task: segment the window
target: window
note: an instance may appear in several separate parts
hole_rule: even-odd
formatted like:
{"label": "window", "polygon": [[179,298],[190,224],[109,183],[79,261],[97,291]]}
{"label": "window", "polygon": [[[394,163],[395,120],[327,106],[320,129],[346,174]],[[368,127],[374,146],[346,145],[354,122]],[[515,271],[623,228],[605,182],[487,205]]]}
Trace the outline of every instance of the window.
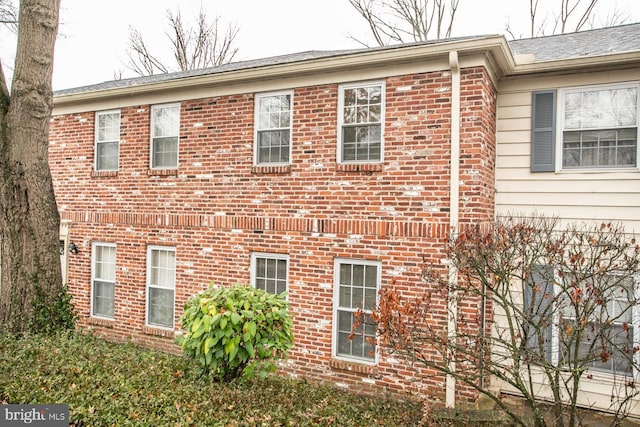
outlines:
{"label": "window", "polygon": [[335,332],[334,353],[336,357],[366,362],[375,362],[375,335],[376,327],[369,317],[353,332],[354,314],[361,309],[366,315],[370,314],[376,305],[380,281],[380,262],[345,260],[347,259],[337,259],[335,263],[334,328]]}
{"label": "window", "polygon": [[[531,172],[547,172],[561,169],[566,170],[638,168],[638,123],[639,119],[638,96],[639,84],[573,88],[556,91],[534,92],[533,97]],[[562,159],[556,166],[556,157]]]}
{"label": "window", "polygon": [[293,96],[291,92],[285,93],[256,95],[255,111],[255,164],[259,165],[264,164],[290,164],[291,154],[292,100]]}
{"label": "window", "polygon": [[[633,368],[630,358],[634,356],[633,349],[637,342],[634,323],[635,311],[635,280],[631,277],[606,275],[587,281],[581,285],[578,291],[580,296],[586,301],[576,306],[572,301],[574,279],[566,275],[554,274],[550,266],[539,266],[538,271],[533,273],[530,285],[525,288],[524,315],[532,319],[531,328],[527,327],[527,322],[523,322],[524,335],[529,349],[539,362],[545,359],[556,364],[562,364],[576,358],[583,360],[592,370],[620,374],[631,374]],[[582,327],[575,327],[577,321],[587,323]],[[603,305],[593,301],[598,299],[603,300]],[[578,338],[577,332],[583,334]],[[543,346],[539,340],[544,339]]]}
{"label": "window", "polygon": [[[608,280],[612,283],[600,287],[604,288],[608,294],[603,298],[607,303],[589,315],[590,325],[584,329],[584,334],[578,345],[578,357],[593,358],[590,367],[595,370],[616,373],[632,373],[633,365],[630,359],[633,355],[634,339],[633,312],[633,304],[635,300],[633,280],[631,277],[622,277],[608,276]],[[566,301],[561,301],[559,332],[561,336],[574,329],[576,321],[576,311],[572,305]],[[573,345],[564,345],[560,344],[560,358],[565,354],[570,357],[575,350]],[[611,357],[600,357],[603,349]],[[584,293],[588,295],[587,286],[583,285]]]}
{"label": "window", "polygon": [[95,171],[111,171],[118,170],[119,145],[120,135],[120,110],[116,111],[105,111],[96,113],[95,122]]}
{"label": "window", "polygon": [[116,245],[108,243],[93,243],[92,248],[92,293],[91,312],[93,316],[112,318],[114,317],[115,282],[116,270],[115,266],[116,260]]}
{"label": "window", "polygon": [[385,87],[383,83],[368,83],[370,84],[348,85],[340,86],[339,115],[339,132],[338,163],[378,163],[383,161],[383,143],[384,95]]}
{"label": "window", "polygon": [[168,105],[157,105],[152,107],[151,114],[151,136],[152,140],[151,145],[151,167],[155,169],[175,169],[178,165],[178,149],[180,118],[180,108],[179,104],[170,104]]}
{"label": "window", "polygon": [[254,253],[251,259],[251,282],[254,287],[272,293],[279,294],[287,291],[288,275],[288,256],[272,254]]}
{"label": "window", "polygon": [[173,328],[174,316],[175,276],[175,249],[166,247],[148,247],[148,254],[147,281],[147,325],[169,328]]}

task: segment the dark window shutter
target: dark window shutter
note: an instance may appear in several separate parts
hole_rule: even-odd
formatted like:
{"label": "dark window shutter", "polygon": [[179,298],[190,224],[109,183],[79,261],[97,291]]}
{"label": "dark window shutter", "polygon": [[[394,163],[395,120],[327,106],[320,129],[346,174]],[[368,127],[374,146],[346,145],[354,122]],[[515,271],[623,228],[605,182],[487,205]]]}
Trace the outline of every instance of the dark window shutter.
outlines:
{"label": "dark window shutter", "polygon": [[[524,307],[523,331],[526,338],[526,347],[530,355],[535,355],[540,361],[545,359],[551,362],[552,340],[553,301],[554,291],[553,285],[554,269],[551,265],[534,265],[530,276],[527,280],[524,286]],[[544,343],[538,342],[541,334]],[[538,353],[541,349],[543,354]]]}
{"label": "dark window shutter", "polygon": [[532,132],[531,155],[531,172],[551,172],[555,171],[555,146],[556,90],[551,91],[542,91],[533,93],[532,106]]}

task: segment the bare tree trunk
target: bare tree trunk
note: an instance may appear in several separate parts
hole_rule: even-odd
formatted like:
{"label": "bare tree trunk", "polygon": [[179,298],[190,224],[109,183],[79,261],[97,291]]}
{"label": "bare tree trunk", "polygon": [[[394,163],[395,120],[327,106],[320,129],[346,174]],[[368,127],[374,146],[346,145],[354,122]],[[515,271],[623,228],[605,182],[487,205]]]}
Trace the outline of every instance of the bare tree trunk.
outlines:
{"label": "bare tree trunk", "polygon": [[62,285],[59,251],[59,219],[48,161],[48,133],[52,102],[52,74],[54,45],[57,32],[60,0],[22,0],[20,4],[18,36],[14,75],[10,94],[4,76],[0,71],[0,263],[0,322],[6,330],[17,332],[38,329],[46,319],[42,319],[42,310],[52,310],[61,293]]}

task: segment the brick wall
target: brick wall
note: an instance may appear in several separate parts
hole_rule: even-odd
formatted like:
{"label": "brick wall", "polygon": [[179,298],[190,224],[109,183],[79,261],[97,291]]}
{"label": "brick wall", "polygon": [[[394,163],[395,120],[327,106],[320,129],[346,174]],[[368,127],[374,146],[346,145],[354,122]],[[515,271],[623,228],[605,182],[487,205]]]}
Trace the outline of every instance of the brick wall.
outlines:
{"label": "brick wall", "polygon": [[[61,218],[73,221],[70,238],[79,247],[79,253],[69,257],[69,286],[84,326],[115,340],[128,340],[177,352],[172,332],[145,327],[146,250],[148,245],[176,246],[176,324],[185,300],[213,280],[220,285],[248,283],[251,251],[289,254],[289,299],[294,317],[296,344],[285,369],[292,374],[359,390],[410,391],[412,369],[401,361],[383,356],[375,367],[331,359],[334,259],[338,257],[381,261],[383,287],[392,284],[410,297],[425,291],[419,277],[423,261],[440,264],[444,258],[449,225],[450,75],[447,71],[386,78],[384,166],[349,167],[336,164],[338,86],[334,84],[295,88],[293,102],[292,165],[287,167],[267,168],[253,166],[254,94],[248,94],[182,101],[178,172],[161,173],[149,170],[150,104],[121,108],[120,170],[113,172],[93,172],[94,112],[55,116],[51,123],[50,161]],[[484,68],[462,70],[461,221],[467,225],[489,221],[494,217],[495,91]],[[91,242],[116,242],[116,303],[114,320],[95,319],[90,316]],[[444,393],[443,378],[435,376],[420,385],[436,398]],[[460,389],[460,396],[473,398],[471,390]],[[446,322],[445,303],[442,299],[442,325]]]}

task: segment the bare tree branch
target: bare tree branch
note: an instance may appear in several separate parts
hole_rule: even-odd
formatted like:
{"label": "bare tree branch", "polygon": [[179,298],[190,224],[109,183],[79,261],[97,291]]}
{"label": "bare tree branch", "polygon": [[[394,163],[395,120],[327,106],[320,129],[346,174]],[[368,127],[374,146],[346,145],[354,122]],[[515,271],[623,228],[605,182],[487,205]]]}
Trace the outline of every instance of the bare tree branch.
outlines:
{"label": "bare tree branch", "polygon": [[[350,4],[367,22],[372,35],[376,43],[381,46],[396,43],[423,41],[442,38],[451,36],[453,25],[460,0],[349,0]],[[366,46],[367,44],[354,37],[351,38]]]}
{"label": "bare tree branch", "polygon": [[1,62],[0,63],[0,121],[5,116],[10,100],[10,94]]}
{"label": "bare tree branch", "polygon": [[[541,9],[539,0],[529,0],[529,33],[531,37],[582,31],[587,29],[605,27],[623,24],[629,20],[629,14],[621,11],[616,6],[602,19],[600,18],[601,14],[598,6],[602,4],[599,0],[561,0],[555,3],[560,8],[546,11]],[[514,35],[510,28],[507,24],[507,30],[509,34]]]}
{"label": "bare tree branch", "polygon": [[171,71],[181,71],[216,66],[232,61],[239,50],[234,46],[235,39],[239,31],[238,25],[229,25],[225,31],[221,31],[219,16],[213,20],[209,19],[204,9],[201,7],[194,26],[184,22],[180,11],[173,13],[167,9],[167,19],[169,23],[169,30],[165,33],[168,39],[175,66],[171,66],[162,58],[153,54],[141,33],[134,28],[130,28],[129,46],[128,51],[129,63],[125,66],[139,75],[150,75],[158,73],[167,73]]}
{"label": "bare tree branch", "polygon": [[0,0],[0,24],[4,24],[8,26],[13,32],[17,32],[18,18],[18,14],[14,5],[11,0]]}

